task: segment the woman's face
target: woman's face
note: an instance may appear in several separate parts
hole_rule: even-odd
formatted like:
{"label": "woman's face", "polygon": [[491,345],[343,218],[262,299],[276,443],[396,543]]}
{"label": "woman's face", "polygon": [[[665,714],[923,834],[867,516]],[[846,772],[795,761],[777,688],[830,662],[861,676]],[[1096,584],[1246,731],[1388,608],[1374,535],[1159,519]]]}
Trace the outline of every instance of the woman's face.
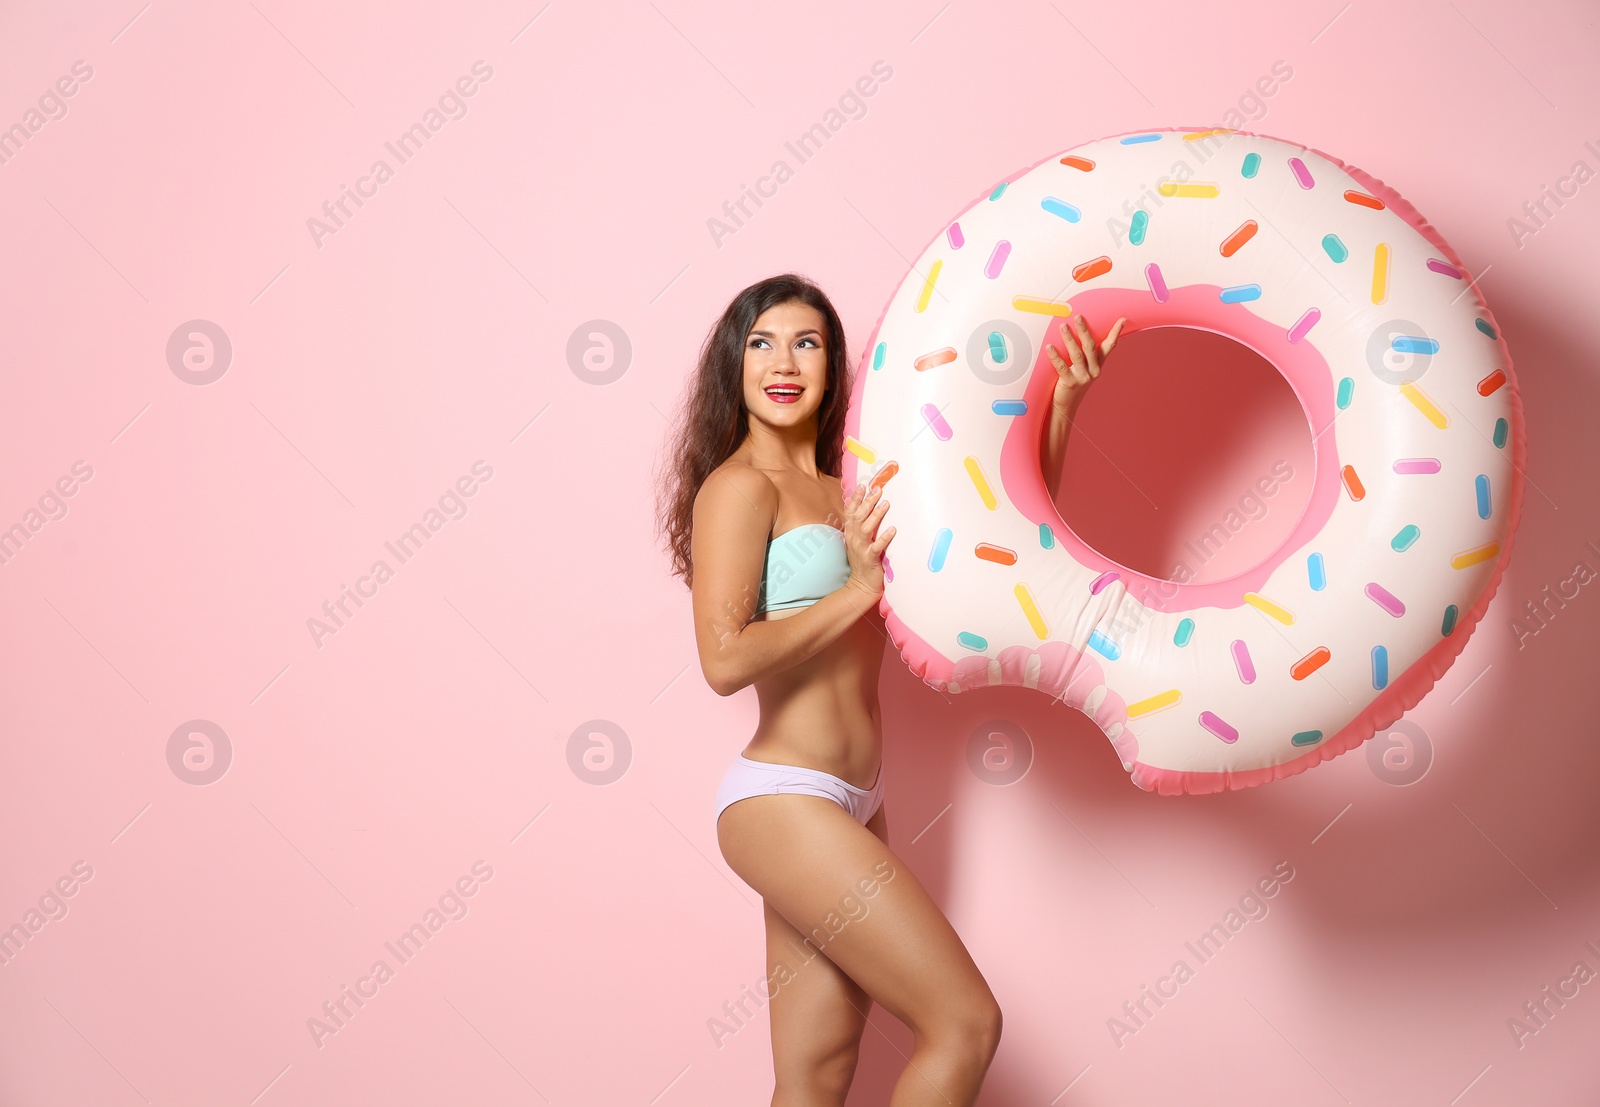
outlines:
{"label": "woman's face", "polygon": [[828,353],[825,346],[824,321],[817,309],[796,300],[776,305],[760,315],[745,338],[743,366],[743,399],[748,412],[763,421],[782,428],[810,421],[822,404],[824,391],[828,386]]}

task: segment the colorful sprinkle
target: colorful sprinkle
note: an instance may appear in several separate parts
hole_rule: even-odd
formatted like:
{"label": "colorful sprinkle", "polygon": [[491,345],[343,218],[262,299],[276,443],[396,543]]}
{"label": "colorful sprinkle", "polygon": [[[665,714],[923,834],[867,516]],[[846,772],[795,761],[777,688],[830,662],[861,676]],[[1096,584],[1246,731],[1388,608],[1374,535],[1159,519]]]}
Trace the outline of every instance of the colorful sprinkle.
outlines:
{"label": "colorful sprinkle", "polygon": [[1236,741],[1238,737],[1238,731],[1212,712],[1208,711],[1202,711],[1199,716],[1199,723],[1208,731],[1223,741],[1230,744]]}
{"label": "colorful sprinkle", "polygon": [[1052,529],[1046,522],[1039,525],[1039,539],[1041,547],[1045,549],[1052,549],[1055,545],[1055,541]]}
{"label": "colorful sprinkle", "polygon": [[1285,625],[1292,625],[1294,621],[1294,616],[1289,610],[1257,593],[1251,592],[1245,592],[1242,596],[1242,600]]}
{"label": "colorful sprinkle", "polygon": [[916,311],[920,313],[926,310],[929,303],[942,266],[942,259],[938,259],[933,262],[925,279],[916,304]]}
{"label": "colorful sprinkle", "polygon": [[1503,417],[1497,419],[1493,434],[1493,442],[1496,447],[1503,449],[1508,439],[1508,430],[1509,428],[1508,421]]}
{"label": "colorful sprinkle", "polygon": [[1088,642],[1089,646],[1108,659],[1114,661],[1119,659],[1121,655],[1121,650],[1119,646],[1104,635],[1098,629],[1091,632]]}
{"label": "colorful sprinkle", "polygon": [[1375,246],[1371,292],[1371,300],[1373,304],[1383,304],[1387,299],[1390,263],[1392,251],[1388,243],[1380,243]]}
{"label": "colorful sprinkle", "polygon": [[1457,279],[1463,279],[1463,275],[1459,269],[1440,259],[1429,258],[1426,264],[1428,269],[1434,272]]}
{"label": "colorful sprinkle", "polygon": [[1025,583],[1019,582],[1014,587],[1013,591],[1036,636],[1042,640],[1048,638],[1048,627],[1040,612],[1028,587]]}
{"label": "colorful sprinkle", "polygon": [[1081,211],[1075,206],[1053,197],[1046,197],[1041,200],[1041,207],[1048,212],[1073,223],[1079,222],[1081,218]]}
{"label": "colorful sprinkle", "polygon": [[1345,200],[1352,203],[1377,210],[1384,210],[1385,204],[1377,198],[1355,190],[1347,190],[1342,194]]}
{"label": "colorful sprinkle", "polygon": [[985,275],[991,279],[999,278],[1011,250],[1010,241],[1002,239],[996,243],[985,267]]}
{"label": "colorful sprinkle", "polygon": [[1225,303],[1249,302],[1259,299],[1262,293],[1260,285],[1255,283],[1224,287],[1219,294],[1220,300]]}
{"label": "colorful sprinkle", "polygon": [[1255,669],[1246,644],[1242,639],[1235,639],[1231,644],[1231,653],[1235,663],[1238,674],[1242,683],[1249,684],[1254,682],[1256,675]]}
{"label": "colorful sprinkle", "polygon": [[986,508],[994,511],[997,507],[998,502],[986,477],[979,461],[975,456],[969,455],[964,460],[964,466],[972,482],[979,494]]}
{"label": "colorful sprinkle", "polygon": [[1315,307],[1307,309],[1288,332],[1287,339],[1292,344],[1300,342],[1312,328],[1321,318],[1320,310]]}
{"label": "colorful sprinkle", "polygon": [[1330,651],[1325,647],[1318,646],[1292,665],[1290,671],[1291,677],[1296,680],[1303,680],[1326,664],[1331,657]]}
{"label": "colorful sprinkle", "polygon": [[1314,744],[1322,738],[1323,734],[1322,730],[1310,730],[1308,731],[1298,732],[1291,737],[1291,743],[1295,746],[1304,746]]}
{"label": "colorful sprinkle", "polygon": [[1092,595],[1096,595],[1107,586],[1120,579],[1120,573],[1109,570],[1098,575],[1090,584],[1090,591]]}
{"label": "colorful sprinkle", "polygon": [[1442,623],[1441,632],[1442,636],[1449,636],[1455,628],[1458,616],[1458,609],[1456,605],[1452,604],[1447,606],[1444,615]]}
{"label": "colorful sprinkle", "polygon": [[1346,464],[1341,468],[1341,476],[1348,493],[1353,501],[1359,501],[1364,498],[1365,492],[1364,486],[1352,465]]}
{"label": "colorful sprinkle", "polygon": [[1299,157],[1291,157],[1288,162],[1295,177],[1301,188],[1308,190],[1314,187],[1314,182],[1308,169]]}
{"label": "colorful sprinkle", "polygon": [[1073,280],[1080,282],[1084,282],[1109,272],[1112,268],[1112,260],[1107,256],[1101,256],[1074,267],[1072,271]]}
{"label": "colorful sprinkle", "polygon": [[1258,225],[1255,220],[1247,220],[1220,244],[1220,251],[1223,257],[1230,257],[1257,233]]}
{"label": "colorful sprinkle", "polygon": [[1405,552],[1411,548],[1420,536],[1420,528],[1414,524],[1406,524],[1391,538],[1390,545],[1395,552]]}
{"label": "colorful sprinkle", "polygon": [[925,403],[920,410],[927,425],[941,441],[947,441],[951,438],[953,433],[951,428],[937,406],[931,403]]}
{"label": "colorful sprinkle", "polygon": [[1498,555],[1499,547],[1497,542],[1492,542],[1457,553],[1452,556],[1450,563],[1453,569],[1464,569],[1494,558]]}
{"label": "colorful sprinkle", "polygon": [[1307,558],[1308,583],[1312,590],[1321,591],[1325,589],[1327,582],[1324,555],[1320,552],[1313,552]]}
{"label": "colorful sprinkle", "polygon": [[1186,141],[1193,141],[1224,134],[1229,134],[1234,133],[1234,129],[1217,128],[1196,132],[1185,133],[1182,138]]}
{"label": "colorful sprinkle", "polygon": [[1475,479],[1475,486],[1477,510],[1480,518],[1487,520],[1491,516],[1490,485],[1487,474],[1478,474]]}
{"label": "colorful sprinkle", "polygon": [[1159,140],[1161,136],[1160,133],[1151,133],[1129,136],[1125,136],[1120,139],[1121,144],[1128,145],[1144,143]]}
{"label": "colorful sprinkle", "polygon": [[1096,164],[1093,160],[1074,155],[1069,155],[1061,158],[1059,163],[1086,172],[1093,170]]}
{"label": "colorful sprinkle", "polygon": [[890,460],[876,473],[870,482],[869,490],[880,490],[899,472],[899,466],[896,461]]}
{"label": "colorful sprinkle", "polygon": [[1479,318],[1475,320],[1476,327],[1490,339],[1497,339],[1498,337],[1494,328],[1485,319]]}
{"label": "colorful sprinkle", "polygon": [[869,466],[875,463],[876,455],[874,451],[853,437],[846,435],[844,441],[845,448]]}
{"label": "colorful sprinkle", "polygon": [[875,348],[873,357],[872,368],[875,370],[881,369],[886,359],[886,342],[880,341]]}
{"label": "colorful sprinkle", "polygon": [[1166,303],[1169,293],[1162,274],[1157,264],[1153,262],[1148,264],[1145,269],[1146,279],[1153,296],[1158,303]]}
{"label": "colorful sprinkle", "polygon": [[959,224],[959,222],[953,222],[947,230],[947,238],[952,249],[960,249],[964,244],[964,236]]}
{"label": "colorful sprinkle", "polygon": [[914,370],[923,371],[955,361],[958,355],[954,348],[947,347],[942,349],[925,354],[914,361]]}
{"label": "colorful sprinkle", "polygon": [[1014,550],[984,542],[979,542],[974,549],[975,556],[981,559],[1003,565],[1011,565],[1016,563],[1017,556]]}
{"label": "colorful sprinkle", "polygon": [[1180,622],[1174,634],[1174,644],[1180,648],[1186,646],[1191,639],[1195,626],[1193,618],[1185,617]]}
{"label": "colorful sprinkle", "polygon": [[1139,209],[1134,214],[1131,220],[1129,235],[1129,242],[1134,245],[1142,245],[1145,240],[1149,223],[1149,215],[1145,210]]}
{"label": "colorful sprinkle", "polygon": [[962,631],[957,634],[957,642],[962,646],[970,650],[981,652],[987,649],[987,640],[976,634],[966,631]]}
{"label": "colorful sprinkle", "polygon": [[1072,307],[1067,302],[1043,298],[1027,297],[1018,295],[1013,297],[1012,304],[1014,309],[1025,312],[1064,317],[1072,314]]}
{"label": "colorful sprinkle", "polygon": [[1396,460],[1393,464],[1393,471],[1398,474],[1409,475],[1438,473],[1441,469],[1441,462],[1436,458],[1404,458]]}
{"label": "colorful sprinkle", "polygon": [[998,331],[991,331],[987,337],[990,358],[998,365],[1004,364],[1008,356],[1008,350],[1004,334]]}
{"label": "colorful sprinkle", "polygon": [[1130,718],[1146,715],[1175,705],[1181,701],[1181,691],[1177,689],[1170,689],[1150,697],[1128,704],[1126,710]]}
{"label": "colorful sprinkle", "polygon": [[1366,595],[1391,616],[1398,618],[1404,614],[1405,608],[1404,603],[1376,582],[1368,582],[1364,590]]}
{"label": "colorful sprinkle", "polygon": [[1371,650],[1372,674],[1372,684],[1375,689],[1381,689],[1387,686],[1388,680],[1388,657],[1386,647],[1376,644]]}
{"label": "colorful sprinkle", "polygon": [[1001,181],[991,193],[988,198],[991,202],[1000,199],[1008,187],[1009,181]]}
{"label": "colorful sprinkle", "polygon": [[1164,179],[1158,183],[1158,194],[1167,197],[1198,198],[1215,198],[1219,193],[1218,187],[1215,183],[1199,182],[1181,182],[1169,179]]}
{"label": "colorful sprinkle", "polygon": [[950,528],[941,528],[936,534],[928,559],[928,567],[930,572],[940,572],[944,566],[952,541],[953,535]]}
{"label": "colorful sprinkle", "polygon": [[1403,381],[1399,387],[1400,392],[1437,428],[1444,429],[1449,425],[1449,417],[1412,381]]}
{"label": "colorful sprinkle", "polygon": [[1480,395],[1487,397],[1504,385],[1507,379],[1505,374],[1501,369],[1496,369],[1477,383],[1476,389]]}
{"label": "colorful sprinkle", "polygon": [[1258,172],[1261,161],[1260,154],[1252,152],[1245,156],[1241,168],[1242,175],[1246,178],[1254,178]]}
{"label": "colorful sprinkle", "polygon": [[1343,263],[1349,257],[1349,251],[1337,234],[1329,233],[1324,236],[1321,242],[1324,251],[1330,259],[1336,263]]}
{"label": "colorful sprinkle", "polygon": [[1394,336],[1391,341],[1391,348],[1397,352],[1430,355],[1437,353],[1440,347],[1437,340],[1425,337],[1411,336]]}
{"label": "colorful sprinkle", "polygon": [[1018,416],[1027,414],[1027,404],[1025,400],[1019,399],[998,399],[991,402],[991,411],[997,415],[1012,416]]}
{"label": "colorful sprinkle", "polygon": [[1351,377],[1341,378],[1338,386],[1336,396],[1336,405],[1341,410],[1348,408],[1353,397],[1354,381]]}

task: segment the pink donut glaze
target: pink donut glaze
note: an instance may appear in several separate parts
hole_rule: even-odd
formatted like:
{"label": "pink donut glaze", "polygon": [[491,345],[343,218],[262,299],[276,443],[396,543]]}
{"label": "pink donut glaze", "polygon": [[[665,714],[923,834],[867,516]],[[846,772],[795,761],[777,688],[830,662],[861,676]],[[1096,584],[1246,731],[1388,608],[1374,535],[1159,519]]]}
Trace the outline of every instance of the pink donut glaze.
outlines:
{"label": "pink donut glaze", "polygon": [[[1512,483],[1506,533],[1494,571],[1476,603],[1459,617],[1455,629],[1391,682],[1343,729],[1301,755],[1277,765],[1236,772],[1188,772],[1147,765],[1137,761],[1137,739],[1125,726],[1125,705],[1108,693],[1095,720],[1104,730],[1122,720],[1123,728],[1112,744],[1124,760],[1134,759],[1129,778],[1140,788],[1165,795],[1200,794],[1254,787],[1303,772],[1362,743],[1416,705],[1459,656],[1497,591],[1510,557],[1525,498],[1522,479]],[[930,685],[943,689],[960,673],[963,688],[975,677],[988,686],[989,657],[965,657],[959,666],[908,628],[883,598],[879,605],[892,641],[911,671]],[[1290,140],[1252,132],[1237,133],[1303,147],[1341,168],[1427,239],[1459,273],[1469,272],[1457,253],[1407,200],[1374,176],[1327,153]],[[1078,654],[1069,644],[1047,642],[1036,651],[1020,645],[1001,650],[1000,684],[1022,684],[1027,655],[1037,653],[1057,664],[1078,662],[1079,670],[1068,683],[1069,690],[1101,683],[1097,663]],[[1515,473],[1526,471],[1526,449],[1523,405],[1502,329],[1476,289],[1471,292],[1478,311],[1494,330],[1509,388],[1510,446]],[[893,297],[875,323],[854,382],[845,433],[854,437],[859,432],[859,414],[872,352]],[[1318,508],[1318,496],[1325,478],[1337,473],[1337,465],[1324,465],[1331,453],[1317,452],[1318,470],[1311,503],[1300,523],[1317,516],[1316,530],[1325,523],[1332,504]],[[847,495],[857,483],[858,458],[845,452],[841,477]],[[1177,127],[1118,132],[1089,141],[1097,142],[1126,135],[1161,132],[1190,133],[1210,129],[1202,127]],[[1071,534],[1049,503],[1041,483],[1032,490],[1048,505],[1063,541]],[[1283,371],[1298,363],[1274,351],[1266,356]],[[1005,482],[1009,496],[1032,484],[1036,466],[1027,480]],[[1082,559],[1092,552],[1072,535],[1074,555]],[[962,211],[994,191],[990,185],[962,206]],[[1021,175],[1060,155],[1053,153],[1016,174]],[[1310,394],[1296,387],[1303,405],[1310,409]],[[1231,330],[1219,330],[1232,339],[1241,337]],[[1234,580],[1255,576],[1254,568]],[[1100,564],[1114,564],[1096,554]],[[1012,440],[1008,438],[1005,449],[1012,450]],[[1040,687],[1046,666],[1041,664]],[[1320,403],[1327,405],[1325,388]],[[937,234],[918,253],[924,253]]]}
{"label": "pink donut glaze", "polygon": [[[1038,453],[1057,373],[1044,346],[1053,343],[1060,352],[1067,350],[1060,332],[1068,319],[1056,318],[1051,321],[1026,387],[1027,414],[1014,418],[1000,454],[1002,483],[1014,506],[1034,525],[1048,524],[1072,558],[1096,574],[1115,570],[1135,600],[1161,612],[1182,612],[1201,607],[1239,607],[1244,591],[1259,591],[1280,563],[1323,530],[1339,498],[1340,466],[1332,434],[1315,437],[1313,487],[1308,505],[1288,539],[1263,562],[1234,577],[1201,583],[1182,583],[1151,577],[1113,561],[1083,542],[1063,521],[1040,479]],[[1077,293],[1071,299],[1075,313],[1108,323],[1126,315],[1125,334],[1148,327],[1176,325],[1216,332],[1253,349],[1286,376],[1305,410],[1313,437],[1334,419],[1334,382],[1328,364],[1314,345],[1289,342],[1287,332],[1250,311],[1244,303],[1222,303],[1215,284],[1170,288],[1164,301],[1157,301],[1147,290],[1103,287]]]}

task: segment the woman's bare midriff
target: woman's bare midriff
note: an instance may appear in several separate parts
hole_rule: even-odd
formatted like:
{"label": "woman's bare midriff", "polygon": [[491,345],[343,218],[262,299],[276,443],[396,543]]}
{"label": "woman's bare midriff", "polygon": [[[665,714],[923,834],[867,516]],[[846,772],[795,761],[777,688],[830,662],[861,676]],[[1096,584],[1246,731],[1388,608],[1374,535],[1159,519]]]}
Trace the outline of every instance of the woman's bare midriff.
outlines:
{"label": "woman's bare midriff", "polygon": [[[882,760],[882,734],[877,685],[887,635],[875,605],[836,640],[808,660],[755,683],[760,713],[758,728],[743,752],[751,760],[800,766],[824,771],[864,790],[875,784]],[[758,614],[755,618],[775,620],[799,614],[803,607]]]}

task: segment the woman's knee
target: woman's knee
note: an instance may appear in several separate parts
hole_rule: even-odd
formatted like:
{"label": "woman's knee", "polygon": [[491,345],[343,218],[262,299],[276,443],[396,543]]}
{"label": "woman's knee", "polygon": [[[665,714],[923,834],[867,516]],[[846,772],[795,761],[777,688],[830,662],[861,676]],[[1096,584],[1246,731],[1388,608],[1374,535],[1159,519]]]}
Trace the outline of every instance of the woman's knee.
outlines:
{"label": "woman's knee", "polygon": [[916,1036],[940,1048],[954,1051],[985,1064],[994,1057],[1001,1037],[1003,1022],[1002,1012],[994,997],[987,994],[946,1010],[920,1027],[913,1027]]}

